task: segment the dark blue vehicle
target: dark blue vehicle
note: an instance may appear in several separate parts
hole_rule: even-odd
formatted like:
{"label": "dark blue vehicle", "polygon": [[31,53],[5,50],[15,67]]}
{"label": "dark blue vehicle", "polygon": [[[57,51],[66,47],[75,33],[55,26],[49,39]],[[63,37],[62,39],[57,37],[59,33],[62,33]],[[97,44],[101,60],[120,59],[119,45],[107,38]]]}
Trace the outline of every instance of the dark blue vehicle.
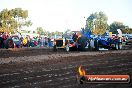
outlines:
{"label": "dark blue vehicle", "polygon": [[[84,43],[86,47],[86,45],[88,45],[96,50],[100,50],[101,48],[106,49],[114,49],[119,50],[117,49],[122,49],[122,38],[118,36],[118,35],[113,37],[105,36],[101,36],[101,35],[94,37],[91,32],[91,31],[86,32],[83,30],[82,29],[81,33],[85,38],[86,40],[86,38],[91,41],[86,42],[88,41],[83,41],[81,47]],[[80,39],[83,40],[85,39]],[[88,43],[90,44],[85,44]]]}
{"label": "dark blue vehicle", "polygon": [[20,40],[18,36],[13,36],[11,37],[16,47],[17,48],[21,48],[22,46],[21,40]]}
{"label": "dark blue vehicle", "polygon": [[97,37],[95,40],[95,46],[96,50],[99,50],[99,48],[110,49],[114,49],[119,50],[117,49],[122,49],[122,39],[120,37],[116,36],[114,38],[108,37]]}

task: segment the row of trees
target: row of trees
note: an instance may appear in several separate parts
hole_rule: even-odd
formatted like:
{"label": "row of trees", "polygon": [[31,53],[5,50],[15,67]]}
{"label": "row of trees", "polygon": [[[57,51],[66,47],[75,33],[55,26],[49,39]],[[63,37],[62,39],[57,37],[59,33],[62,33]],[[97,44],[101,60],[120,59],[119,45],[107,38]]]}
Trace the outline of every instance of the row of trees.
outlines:
{"label": "row of trees", "polygon": [[130,27],[125,25],[121,22],[118,22],[117,21],[113,22],[111,25],[110,23],[109,29],[111,32],[116,33],[116,29],[121,29],[123,33],[125,33],[132,34],[132,28],[128,28]]}
{"label": "row of trees", "polygon": [[[130,28],[127,26],[126,26],[121,22],[114,21],[112,24],[108,25],[107,20],[108,22],[108,18],[104,12],[98,12],[100,13],[95,12],[97,13],[92,14],[88,17],[86,21],[85,32],[92,31],[93,34],[96,35],[101,35],[105,33],[106,31],[107,30],[108,30],[113,33],[115,34],[117,33],[117,29],[121,29],[123,33],[132,33],[132,28]],[[51,36],[58,35],[62,35],[62,33],[63,32],[57,32],[59,31],[53,32],[48,32],[41,27],[37,27],[36,31],[37,31],[38,34],[43,35]],[[69,29],[67,29],[63,34],[71,34],[71,30]]]}
{"label": "row of trees", "polygon": [[[28,11],[26,10],[21,9],[23,8],[15,8],[10,10],[8,9],[3,9],[0,13],[0,32],[9,32],[13,33],[21,31],[21,29],[23,29],[23,27],[28,27],[32,25],[32,24],[31,20],[28,20]],[[41,27],[37,27],[35,32],[34,30],[33,33],[38,33],[36,34],[51,36],[58,35],[62,35],[62,32],[57,31],[55,32],[51,32],[51,33],[45,30]],[[30,33],[30,31],[23,30],[23,32],[26,33]],[[66,33],[71,30],[67,29],[65,33]]]}
{"label": "row of trees", "polygon": [[36,29],[36,33],[40,35],[51,36],[60,35],[60,37],[63,33],[64,32],[54,31],[56,32],[51,32],[47,31],[41,27],[37,27]]}
{"label": "row of trees", "polygon": [[36,29],[36,33],[40,35],[53,36],[57,35],[62,36],[64,34],[72,34],[72,31],[69,29],[68,29],[63,32],[55,31],[56,32],[51,32],[47,31],[41,27],[37,27]]}
{"label": "row of trees", "polygon": [[54,31],[56,32],[51,32],[47,31],[43,28],[41,27],[37,27],[35,31],[30,31],[32,30],[28,31],[30,30],[21,30],[21,33],[31,33],[32,34],[33,33],[46,36],[51,37],[52,36],[56,36],[54,35],[58,36],[62,36],[64,34],[68,35],[66,34],[71,35],[72,33],[73,32],[69,29],[68,29],[64,32]]}
{"label": "row of trees", "polygon": [[[17,8],[9,10],[7,9],[3,9],[0,13],[0,32],[8,32],[15,33],[15,32],[20,30],[24,27],[28,27],[32,25],[32,23],[29,19],[28,21],[28,11],[26,10],[21,9],[23,8]],[[103,34],[108,30],[113,33],[117,33],[116,32],[117,29],[121,29],[123,33],[132,33],[132,28],[130,28],[122,23],[123,22],[118,22],[116,21],[109,25],[108,26],[107,20],[108,22],[108,18],[104,12],[96,12],[92,14],[89,14],[91,15],[87,18],[86,23],[85,30],[86,32],[90,30],[91,32],[92,30],[92,33],[96,35]],[[47,35],[51,34],[54,35],[56,34],[58,35],[62,32],[58,32],[58,31],[50,33],[45,30],[41,27],[37,27],[36,30],[38,34],[43,35]],[[67,33],[71,31],[68,28],[65,32],[66,35]]]}
{"label": "row of trees", "polygon": [[108,30],[113,33],[116,33],[117,31],[117,29],[121,29],[123,33],[132,33],[132,28],[130,28],[122,23],[123,22],[118,22],[116,21],[109,25],[108,26],[107,20],[108,22],[108,18],[104,12],[98,12],[100,13],[95,12],[97,13],[92,14],[87,18],[86,23],[85,31],[87,32],[88,31],[93,31],[91,32],[95,35],[100,35],[105,33],[106,31],[107,30]]}
{"label": "row of trees", "polygon": [[0,32],[9,32],[13,33],[20,30],[21,28],[25,26],[28,27],[32,25],[32,23],[29,19],[28,21],[28,11],[27,10],[23,10],[20,8],[17,8],[9,10],[7,9],[3,9],[0,13]]}

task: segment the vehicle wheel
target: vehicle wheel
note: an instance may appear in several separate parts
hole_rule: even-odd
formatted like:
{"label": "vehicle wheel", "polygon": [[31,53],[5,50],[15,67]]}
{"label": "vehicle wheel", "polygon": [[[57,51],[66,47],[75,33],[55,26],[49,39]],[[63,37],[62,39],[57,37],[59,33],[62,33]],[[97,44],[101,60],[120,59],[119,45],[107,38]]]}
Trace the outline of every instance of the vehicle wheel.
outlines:
{"label": "vehicle wheel", "polygon": [[83,36],[77,39],[79,40],[77,41],[78,43],[79,44],[78,49],[82,51],[85,51],[85,47],[87,46],[87,41],[86,37],[83,37]]}
{"label": "vehicle wheel", "polygon": [[53,51],[57,51],[56,45],[53,46]]}
{"label": "vehicle wheel", "polygon": [[5,40],[5,47],[6,49],[10,48],[14,48],[14,44],[12,39],[9,39]]}
{"label": "vehicle wheel", "polygon": [[118,45],[118,49],[122,50],[120,49],[122,49],[122,44],[120,42]]}
{"label": "vehicle wheel", "polygon": [[3,38],[1,36],[0,39],[0,48],[4,48]]}
{"label": "vehicle wheel", "polygon": [[68,44],[67,44],[65,48],[65,49],[68,53],[70,50],[70,48]]}
{"label": "vehicle wheel", "polygon": [[82,43],[80,47],[79,45],[79,50],[83,51],[87,50],[85,48],[86,45],[85,41],[83,45]]}
{"label": "vehicle wheel", "polygon": [[97,50],[98,52],[99,48],[99,44],[97,38],[94,42],[95,50]]}
{"label": "vehicle wheel", "polygon": [[118,50],[118,44],[115,44],[115,49]]}

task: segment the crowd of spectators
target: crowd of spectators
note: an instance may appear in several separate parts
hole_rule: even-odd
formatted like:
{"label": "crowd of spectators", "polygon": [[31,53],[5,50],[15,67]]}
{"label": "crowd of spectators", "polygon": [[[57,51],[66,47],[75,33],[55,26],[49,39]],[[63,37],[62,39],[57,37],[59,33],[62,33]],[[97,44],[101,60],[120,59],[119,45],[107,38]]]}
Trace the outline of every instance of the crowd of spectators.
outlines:
{"label": "crowd of spectators", "polygon": [[43,37],[32,37],[32,38],[29,36],[24,37],[26,38],[22,37],[20,38],[21,42],[22,42],[23,46],[28,47],[47,47],[51,48],[53,45],[53,41],[52,43],[51,38]]}

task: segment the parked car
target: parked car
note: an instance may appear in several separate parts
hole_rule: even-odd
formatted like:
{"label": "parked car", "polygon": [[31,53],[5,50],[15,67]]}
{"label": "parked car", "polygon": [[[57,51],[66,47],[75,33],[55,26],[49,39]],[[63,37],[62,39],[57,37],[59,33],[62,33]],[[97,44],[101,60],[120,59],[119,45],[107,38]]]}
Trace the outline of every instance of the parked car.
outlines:
{"label": "parked car", "polygon": [[132,43],[132,35],[127,35],[126,45],[131,45]]}

